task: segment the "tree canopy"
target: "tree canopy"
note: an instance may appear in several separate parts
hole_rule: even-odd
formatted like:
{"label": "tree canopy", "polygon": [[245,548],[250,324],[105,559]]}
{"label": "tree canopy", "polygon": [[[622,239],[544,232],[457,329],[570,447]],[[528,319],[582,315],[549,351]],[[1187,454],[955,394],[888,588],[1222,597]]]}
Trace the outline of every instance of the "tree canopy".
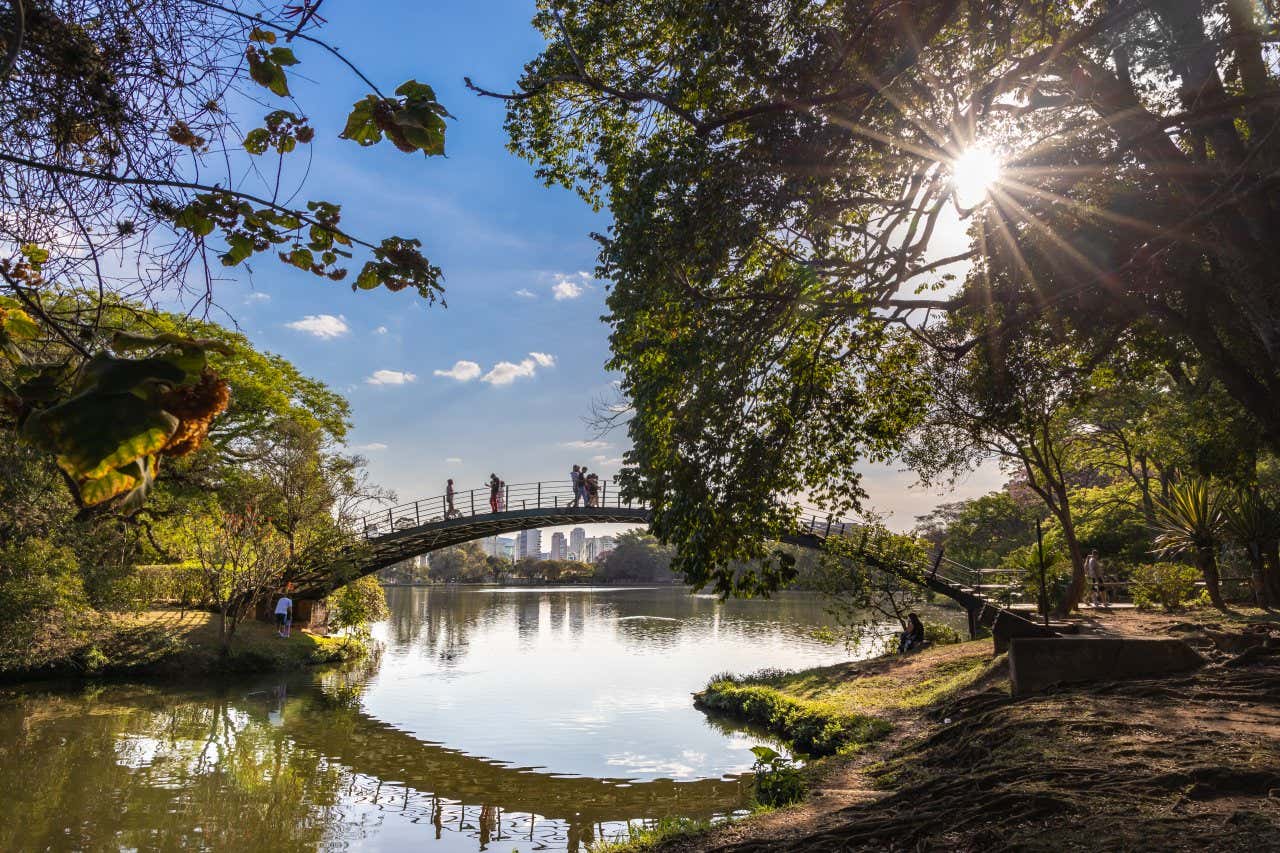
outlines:
{"label": "tree canopy", "polygon": [[[317,132],[330,132],[363,147],[387,140],[402,152],[443,155],[447,113],[427,84],[410,79],[387,95],[318,33],[323,21],[311,5],[293,7],[204,0],[110,0],[89,4],[66,0],[18,0],[0,12],[0,36],[5,48],[0,74],[0,205],[0,405],[25,440],[56,457],[82,505],[135,510],[157,477],[159,458],[194,452],[228,404],[226,380],[210,362],[210,353],[230,354],[227,340],[121,331],[116,302],[152,306],[161,298],[182,301],[195,312],[217,303],[217,280],[261,255],[330,281],[351,281],[353,289],[411,290],[431,303],[442,296],[442,273],[421,251],[418,237],[357,235],[343,228],[341,204],[325,199],[296,200],[304,190],[307,152]],[[313,58],[341,63],[370,92],[354,104],[343,128],[312,127],[290,85],[298,65]],[[247,427],[233,414],[221,429],[227,442]],[[340,429],[330,411],[328,429]]]}
{"label": "tree canopy", "polygon": [[[1274,12],[1239,0],[1146,0],[1101,4],[1054,0],[1011,5],[987,0],[667,3],[641,0],[632,4],[542,3],[536,21],[549,42],[511,91],[480,90],[506,100],[512,144],[548,182],[571,186],[614,216],[601,240],[600,269],[611,279],[612,361],[633,410],[630,493],[655,502],[655,531],[680,546],[678,566],[694,580],[728,587],[776,584],[785,574],[731,578],[728,562],[760,556],[760,542],[786,523],[785,499],[798,489],[846,506],[859,496],[856,462],[888,456],[929,399],[904,366],[928,347],[958,359],[1034,328],[1101,358],[1114,343],[1129,342],[1173,366],[1192,362],[1244,407],[1272,448],[1280,448],[1277,249],[1280,147]],[[1001,164],[981,204],[958,193],[977,150]],[[983,318],[983,330],[935,336],[934,325],[961,313]]]}

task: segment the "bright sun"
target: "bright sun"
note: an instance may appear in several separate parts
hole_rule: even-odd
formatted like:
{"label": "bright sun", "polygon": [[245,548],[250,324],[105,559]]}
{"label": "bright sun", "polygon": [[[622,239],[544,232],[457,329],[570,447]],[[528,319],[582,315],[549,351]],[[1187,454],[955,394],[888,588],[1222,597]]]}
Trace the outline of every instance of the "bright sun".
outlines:
{"label": "bright sun", "polygon": [[952,170],[957,203],[964,208],[971,208],[982,202],[999,178],[1001,169],[1000,161],[994,152],[989,149],[981,147],[970,147],[953,161]]}

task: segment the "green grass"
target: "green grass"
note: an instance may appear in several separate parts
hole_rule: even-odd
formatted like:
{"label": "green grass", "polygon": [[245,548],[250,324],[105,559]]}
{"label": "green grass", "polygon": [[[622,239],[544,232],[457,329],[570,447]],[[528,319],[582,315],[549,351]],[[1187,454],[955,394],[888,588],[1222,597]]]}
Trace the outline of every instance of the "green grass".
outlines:
{"label": "green grass", "polygon": [[367,650],[358,640],[317,635],[295,630],[288,639],[279,638],[273,625],[252,620],[242,623],[234,636],[230,654],[222,655],[216,615],[202,611],[157,610],[131,614],[94,614],[75,632],[47,632],[41,653],[3,661],[0,677],[14,679],[50,676],[139,675],[183,678],[221,672],[255,672],[292,670],[320,664],[341,662],[361,657]]}
{"label": "green grass", "polygon": [[916,654],[788,672],[773,670],[742,677],[725,674],[715,676],[696,700],[700,706],[760,725],[798,750],[813,756],[851,753],[885,735],[891,728],[891,721],[900,715],[913,714],[952,698],[988,676],[1002,661],[991,657],[989,642],[979,641],[930,648]]}
{"label": "green grass", "polygon": [[664,843],[705,833],[714,825],[708,820],[678,817],[670,817],[651,821],[645,821],[638,825],[629,824],[627,828],[627,837],[622,838],[598,840],[590,846],[589,853],[640,853],[654,849]]}
{"label": "green grass", "polygon": [[848,711],[832,703],[796,698],[770,686],[746,683],[721,677],[709,684],[695,699],[700,706],[731,715],[763,727],[801,752],[814,756],[823,756],[850,752],[885,735],[891,728],[888,722],[877,717]]}

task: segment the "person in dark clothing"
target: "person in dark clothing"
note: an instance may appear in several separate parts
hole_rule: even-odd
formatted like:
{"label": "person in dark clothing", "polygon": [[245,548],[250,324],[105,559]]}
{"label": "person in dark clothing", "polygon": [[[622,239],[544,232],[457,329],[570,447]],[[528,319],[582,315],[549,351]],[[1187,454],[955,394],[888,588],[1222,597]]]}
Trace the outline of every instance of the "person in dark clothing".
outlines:
{"label": "person in dark clothing", "polygon": [[458,514],[454,505],[454,500],[455,492],[453,479],[449,478],[447,482],[446,496],[447,502],[447,507],[445,515],[446,518],[452,518]]}
{"label": "person in dark clothing", "polygon": [[919,647],[924,643],[924,626],[917,614],[913,612],[908,615],[906,628],[900,636],[899,649],[900,654]]}
{"label": "person in dark clothing", "polygon": [[501,481],[495,473],[491,473],[489,481],[490,493],[490,504],[492,512],[497,513],[499,508],[499,499],[501,487]]}

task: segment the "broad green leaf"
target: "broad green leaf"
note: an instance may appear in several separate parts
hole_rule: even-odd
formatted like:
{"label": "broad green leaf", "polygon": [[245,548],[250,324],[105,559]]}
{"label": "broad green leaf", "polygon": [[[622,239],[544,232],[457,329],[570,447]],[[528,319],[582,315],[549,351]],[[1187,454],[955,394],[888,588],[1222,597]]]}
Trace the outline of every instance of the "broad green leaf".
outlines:
{"label": "broad green leaf", "polygon": [[270,59],[281,66],[290,66],[299,64],[291,48],[285,47],[273,47],[270,52]]}
{"label": "broad green leaf", "polygon": [[225,266],[235,266],[253,255],[254,247],[252,239],[245,235],[237,233],[233,233],[227,236],[228,251],[221,256],[221,263]]}
{"label": "broad green leaf", "polygon": [[340,137],[354,141],[363,146],[369,146],[381,141],[383,135],[375,120],[375,112],[380,103],[377,97],[370,95],[354,104]]}
{"label": "broad green leaf", "polygon": [[355,282],[355,286],[360,289],[370,290],[378,287],[381,281],[373,262],[367,262],[357,277]]}
{"label": "broad green leaf", "polygon": [[170,359],[159,357],[140,359],[123,359],[100,353],[91,358],[83,368],[81,386],[94,389],[97,393],[136,393],[157,385],[177,385],[189,379],[187,371]]}
{"label": "broad green leaf", "polygon": [[47,261],[50,255],[48,250],[40,247],[36,244],[28,243],[21,246],[20,251],[26,260],[34,267],[38,269]]}
{"label": "broad green leaf", "polygon": [[249,38],[252,41],[268,44],[274,44],[276,41],[276,36],[274,32],[260,28],[254,27],[251,32]]}
{"label": "broad green leaf", "polygon": [[256,128],[248,133],[244,140],[243,146],[250,154],[259,155],[265,153],[270,143],[270,133],[264,128]]}
{"label": "broad green leaf", "polygon": [[96,479],[143,456],[158,452],[178,427],[178,419],[130,393],[103,394],[90,391],[73,397],[54,407],[33,413],[23,425],[23,435],[31,443],[55,454],[58,465],[76,480]]}

